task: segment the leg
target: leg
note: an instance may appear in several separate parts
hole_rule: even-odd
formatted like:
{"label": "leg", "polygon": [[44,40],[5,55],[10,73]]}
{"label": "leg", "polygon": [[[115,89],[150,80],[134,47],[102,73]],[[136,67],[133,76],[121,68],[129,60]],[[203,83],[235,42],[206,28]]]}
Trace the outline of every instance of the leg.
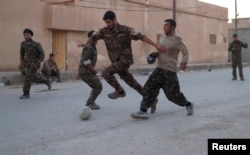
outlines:
{"label": "leg", "polygon": [[193,104],[186,99],[184,95],[180,90],[180,88],[178,78],[176,73],[168,71],[165,71],[165,82],[162,86],[164,92],[167,98],[174,103],[180,106],[186,106],[187,111],[187,115],[192,115],[193,113]]}
{"label": "leg", "polygon": [[120,62],[116,62],[112,64],[103,70],[102,74],[103,78],[107,81],[105,82],[109,83],[115,90],[116,91],[108,95],[111,99],[115,99],[119,97],[124,97],[126,95],[124,90],[118,82],[114,75],[116,73],[123,72],[123,71],[128,69],[129,67],[129,65],[123,65],[125,64]]}
{"label": "leg", "polygon": [[162,86],[163,90],[165,94],[168,99],[169,100],[176,104],[180,106],[185,106],[187,103],[187,101],[185,97],[181,91],[180,92],[180,88],[178,78],[176,74],[176,73],[168,71],[167,71],[165,75],[165,81],[163,85]]}
{"label": "leg", "polygon": [[31,85],[35,76],[35,75],[37,72],[40,66],[40,63],[35,64],[29,65],[29,69],[28,67],[26,74],[25,75],[23,87],[23,96],[20,97],[20,99],[24,99],[29,98]]}
{"label": "leg", "polygon": [[126,71],[118,73],[121,78],[122,79],[132,88],[142,95],[143,95],[144,92],[142,86],[136,81],[131,73],[127,70]]}
{"label": "leg", "polygon": [[[147,119],[148,117],[147,111],[150,106],[152,106],[152,104],[153,102],[157,100],[157,97],[159,93],[159,90],[161,86],[161,82],[159,81],[159,77],[160,75],[158,73],[158,69],[156,69],[150,76],[146,82],[144,86],[144,91],[143,100],[141,102],[140,109],[141,110],[135,113],[132,113],[131,116],[132,117],[136,119]],[[152,112],[152,107],[151,108],[151,114]]]}
{"label": "leg", "polygon": [[51,70],[51,76],[56,76],[57,80],[57,82],[62,82],[60,75],[60,71],[58,70]]}
{"label": "leg", "polygon": [[45,75],[41,74],[38,74],[38,72],[35,76],[36,80],[38,83],[42,83],[47,85],[49,90],[51,89],[51,85],[50,81]]}
{"label": "leg", "polygon": [[95,103],[96,98],[98,97],[101,92],[103,87],[102,86],[101,82],[97,76],[90,73],[87,73],[87,72],[83,74],[79,74],[80,78],[87,84],[92,88],[90,95],[86,103],[86,106],[88,106],[93,110],[101,108]]}
{"label": "leg", "polygon": [[150,75],[143,88],[144,89],[144,93],[143,98],[141,102],[140,110],[146,112],[147,112],[147,110],[156,99],[159,94],[159,91],[161,87],[160,75],[158,69],[157,69],[153,72],[154,73]]}
{"label": "leg", "polygon": [[233,57],[232,62],[232,73],[233,79],[231,80],[236,80],[237,78],[236,69],[237,65],[237,61],[236,58]]}
{"label": "leg", "polygon": [[50,70],[42,70],[41,72],[48,78],[50,78],[51,73]]}
{"label": "leg", "polygon": [[239,75],[241,80],[244,81],[243,68],[242,62],[241,58],[239,58],[238,63]]}

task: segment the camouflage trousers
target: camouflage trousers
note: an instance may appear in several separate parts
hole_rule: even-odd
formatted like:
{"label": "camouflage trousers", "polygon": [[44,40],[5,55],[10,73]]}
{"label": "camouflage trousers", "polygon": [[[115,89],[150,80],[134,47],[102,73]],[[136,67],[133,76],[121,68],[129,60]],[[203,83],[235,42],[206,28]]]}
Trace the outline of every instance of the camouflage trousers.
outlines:
{"label": "camouflage trousers", "polygon": [[45,77],[38,75],[37,72],[38,71],[40,67],[40,63],[33,63],[35,64],[31,64],[23,70],[20,72],[25,75],[24,79],[23,90],[24,95],[28,95],[30,94],[30,90],[32,83],[34,80],[35,79],[39,81],[39,83],[43,83],[48,84],[49,82],[49,80]]}
{"label": "camouflage trousers", "polygon": [[141,85],[135,80],[133,76],[128,70],[130,66],[130,64],[127,64],[120,61],[113,63],[109,66],[103,70],[102,75],[103,77],[106,81],[108,83],[117,91],[115,92],[120,92],[124,91],[124,90],[115,77],[114,74],[117,73],[120,77],[123,80],[132,88],[136,90],[136,91],[142,95],[143,95],[143,89]]}
{"label": "camouflage trousers", "polygon": [[57,81],[61,81],[61,77],[60,70],[42,70],[42,73],[48,78],[52,78],[50,77],[55,76],[57,79]]}
{"label": "camouflage trousers", "polygon": [[78,72],[78,74],[82,81],[83,81],[92,88],[90,95],[86,102],[86,106],[88,105],[92,105],[90,104],[95,103],[95,101],[98,96],[101,92],[103,87],[102,88],[102,84],[98,76],[94,74],[93,74],[87,70],[82,68],[80,68]]}
{"label": "camouflage trousers", "polygon": [[158,68],[153,71],[153,72],[149,77],[144,86],[145,95],[144,93],[143,98],[143,99],[141,102],[141,104],[140,109],[143,111],[147,111],[147,110],[151,105],[157,97],[159,94],[160,88],[162,88],[167,98],[174,103],[180,106],[185,106],[187,103],[188,102],[184,95],[180,90],[180,88],[178,78],[176,73],[174,72],[169,71],[162,69]]}
{"label": "camouflage trousers", "polygon": [[233,78],[237,78],[237,74],[236,70],[238,66],[239,72],[239,74],[240,78],[244,78],[243,71],[243,67],[241,57],[241,55],[232,55],[232,74]]}

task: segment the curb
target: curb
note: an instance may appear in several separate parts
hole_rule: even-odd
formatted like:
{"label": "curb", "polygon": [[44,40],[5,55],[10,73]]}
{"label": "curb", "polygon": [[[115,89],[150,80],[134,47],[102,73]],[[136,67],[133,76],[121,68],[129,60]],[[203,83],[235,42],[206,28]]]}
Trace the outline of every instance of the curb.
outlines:
{"label": "curb", "polygon": [[[23,84],[24,77],[21,73],[17,71],[12,71],[14,72],[0,72],[1,83],[1,87],[4,83],[4,86],[13,85]],[[209,70],[218,69],[231,68],[231,63],[208,63],[206,64],[189,64],[187,67],[186,71],[194,71]],[[156,65],[154,64],[155,65],[150,65],[134,66],[132,65],[129,70],[132,74],[148,75],[149,74],[155,69]],[[61,74],[62,80],[67,81],[72,80],[76,80],[77,76],[77,72],[75,71],[64,71],[66,72],[61,72]],[[250,63],[243,63],[243,66],[246,67],[250,66]],[[99,73],[100,72],[104,69],[98,69]]]}

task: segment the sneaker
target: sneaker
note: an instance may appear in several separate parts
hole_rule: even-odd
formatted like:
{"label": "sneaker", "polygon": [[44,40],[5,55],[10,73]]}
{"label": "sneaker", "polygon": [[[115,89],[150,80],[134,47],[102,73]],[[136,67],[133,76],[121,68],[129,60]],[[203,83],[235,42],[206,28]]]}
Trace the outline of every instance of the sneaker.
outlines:
{"label": "sneaker", "polygon": [[148,119],[149,117],[147,112],[139,111],[135,113],[130,114],[132,115],[130,116],[135,119]]}
{"label": "sneaker", "polygon": [[193,110],[194,104],[190,102],[190,105],[186,106],[187,114],[188,115],[192,115],[193,114]]}
{"label": "sneaker", "polygon": [[236,78],[232,78],[233,81],[238,79]]}
{"label": "sneaker", "polygon": [[120,97],[125,97],[126,95],[125,91],[123,94],[121,94],[119,93],[115,91],[115,92],[108,94],[108,97],[112,99],[116,99]]}
{"label": "sneaker", "polygon": [[245,81],[245,79],[244,78],[240,78],[241,81]]}
{"label": "sneaker", "polygon": [[28,95],[23,95],[18,98],[20,99],[29,99],[31,97]]}
{"label": "sneaker", "polygon": [[100,109],[100,106],[95,103],[91,103],[93,104],[85,105],[87,106],[92,110],[96,110]]}
{"label": "sneaker", "polygon": [[150,114],[151,112],[151,114],[155,113],[156,109],[156,106],[158,102],[158,99],[155,99],[151,106]]}

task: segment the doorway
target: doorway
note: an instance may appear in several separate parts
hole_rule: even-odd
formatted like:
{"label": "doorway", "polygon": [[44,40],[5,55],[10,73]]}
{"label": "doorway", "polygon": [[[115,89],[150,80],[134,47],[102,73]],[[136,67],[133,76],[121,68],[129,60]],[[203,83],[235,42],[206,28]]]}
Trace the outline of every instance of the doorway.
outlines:
{"label": "doorway", "polygon": [[67,47],[66,40],[66,31],[60,30],[54,30],[52,34],[52,49],[53,53],[55,56],[55,60],[57,64],[59,69],[62,71],[66,71],[67,69],[67,65],[66,60],[67,54],[67,50],[65,49],[67,49],[66,45]]}

